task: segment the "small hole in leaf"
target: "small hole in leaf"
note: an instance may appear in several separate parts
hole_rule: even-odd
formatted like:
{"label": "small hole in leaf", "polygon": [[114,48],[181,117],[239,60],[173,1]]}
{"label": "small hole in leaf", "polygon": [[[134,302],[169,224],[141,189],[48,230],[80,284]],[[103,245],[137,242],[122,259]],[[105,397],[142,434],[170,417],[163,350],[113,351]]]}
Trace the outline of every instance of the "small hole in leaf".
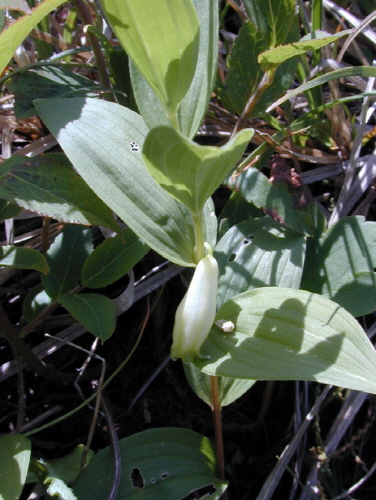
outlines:
{"label": "small hole in leaf", "polygon": [[138,152],[139,150],[139,146],[135,141],[131,141],[129,144],[130,148],[132,152]]}
{"label": "small hole in leaf", "polygon": [[139,469],[137,468],[133,468],[132,471],[131,476],[132,486],[135,488],[139,489],[143,489],[145,485],[145,482],[143,477]]}
{"label": "small hole in leaf", "polygon": [[253,240],[254,240],[254,235],[250,235],[246,237],[243,241],[244,245],[248,244],[249,243]]}
{"label": "small hole in leaf", "polygon": [[157,482],[155,478],[151,477],[153,478],[150,478],[150,482],[151,484],[155,484]]}
{"label": "small hole in leaf", "polygon": [[228,259],[228,262],[231,262],[235,260],[236,258],[236,253],[235,255],[234,253],[230,255]]}
{"label": "small hole in leaf", "polygon": [[160,476],[161,480],[164,480],[168,478],[169,477],[169,473],[167,472],[162,472]]}

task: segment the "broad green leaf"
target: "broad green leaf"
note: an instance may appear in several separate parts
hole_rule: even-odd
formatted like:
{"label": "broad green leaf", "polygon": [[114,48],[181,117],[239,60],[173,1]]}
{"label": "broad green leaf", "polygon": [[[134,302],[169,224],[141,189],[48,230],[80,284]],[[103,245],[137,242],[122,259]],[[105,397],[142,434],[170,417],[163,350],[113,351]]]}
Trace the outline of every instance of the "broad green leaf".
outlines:
{"label": "broad green leaf", "polygon": [[100,245],[95,249],[85,262],[82,271],[81,282],[83,287],[96,288],[104,287],[122,277],[146,254],[149,248],[128,228],[121,231],[121,233],[113,237],[108,238]]}
{"label": "broad green leaf", "polygon": [[267,49],[267,45],[263,36],[251,22],[245,22],[239,31],[238,37],[235,40],[228,63],[229,69],[226,79],[226,86],[228,86],[228,95],[234,108],[239,115],[242,113],[247,101],[256,89],[263,76],[263,73],[257,60],[258,55]]}
{"label": "broad green leaf", "polygon": [[[214,492],[209,497],[214,500],[218,500],[226,488],[226,483],[215,477],[215,454],[209,439],[191,430],[174,428],[149,429],[120,440],[121,462],[121,476],[116,500],[148,500],[153,499],[174,500],[186,498],[191,492],[208,485],[213,485]],[[103,500],[110,490],[113,474],[113,452],[109,446],[98,453],[83,470],[73,485],[73,490],[79,500]]]}
{"label": "broad green leaf", "polygon": [[197,13],[200,25],[198,58],[193,79],[187,93],[184,97],[180,105],[178,112],[178,119],[181,132],[186,136],[190,138],[194,137],[201,124],[207,110],[211,97],[217,73],[218,55],[218,2],[215,0],[192,0]]}
{"label": "broad green leaf", "polygon": [[[189,138],[193,138],[201,124],[209,103],[217,71],[218,29],[218,4],[216,0],[193,0],[200,24],[200,32],[198,60],[194,77],[187,93],[179,106],[178,115],[179,128],[182,133]],[[150,129],[162,125],[172,126],[159,99],[144,77],[131,62],[130,69],[133,89],[139,110]]]}
{"label": "broad green leaf", "polygon": [[175,121],[178,106],[188,90],[195,72],[199,45],[199,24],[196,13],[191,0],[161,0],[157,2],[151,2],[147,0],[102,0],[101,3],[108,19],[121,44],[161,101],[167,112],[169,118]]}
{"label": "broad green leaf", "polygon": [[272,48],[285,43],[287,37],[291,29],[293,24],[296,20],[295,6],[296,0],[244,0],[244,4],[250,18],[260,31],[264,37],[268,47]]}
{"label": "broad green leaf", "polygon": [[19,205],[24,208],[36,213],[64,222],[87,225],[101,225],[110,228],[115,231],[119,229],[111,211],[96,195],[92,190],[73,170],[65,155],[59,154],[48,154],[29,158],[14,155],[0,166],[0,196]]}
{"label": "broad green leaf", "polygon": [[292,188],[284,182],[272,182],[261,172],[253,167],[248,167],[239,175],[230,179],[230,187],[242,195],[248,202],[253,203],[256,207],[264,209],[267,214],[296,231],[305,235],[313,235],[313,225],[311,213],[311,207],[304,202],[302,187]]}
{"label": "broad green leaf", "polygon": [[71,91],[75,91],[75,97],[79,97],[78,91],[84,94],[91,90],[98,89],[94,82],[78,74],[68,70],[50,66],[29,71],[23,71],[14,75],[7,85],[10,91],[14,94],[15,100],[15,112],[17,119],[23,119],[35,115],[36,111],[33,104],[33,100],[40,98],[47,98],[58,97]]}
{"label": "broad green leaf", "polygon": [[11,246],[0,246],[0,266],[23,269],[31,269],[39,271],[47,275],[49,271],[49,267],[45,257],[39,251],[29,248],[25,248],[9,245]]}
{"label": "broad green leaf", "polygon": [[73,98],[75,99],[51,99],[37,100],[35,104],[42,119],[56,137],[75,168],[97,195],[152,248],[166,258],[179,265],[193,267],[195,263],[194,258],[194,248],[195,244],[192,219],[186,208],[176,202],[156,183],[147,170],[142,160],[141,151],[147,131],[147,127],[139,115],[119,105],[95,99]]}
{"label": "broad green leaf", "polygon": [[0,500],[19,500],[23,486],[25,482],[30,459],[31,447],[31,443],[29,439],[19,434],[8,434],[0,437]]}
{"label": "broad green leaf", "polygon": [[26,321],[30,322],[34,320],[45,308],[52,304],[53,300],[45,291],[43,285],[40,283],[31,289],[26,295],[23,301],[22,306],[22,313]]}
{"label": "broad green leaf", "polygon": [[70,314],[103,342],[109,338],[114,332],[116,325],[116,309],[112,300],[105,296],[100,294],[83,293],[81,294],[60,294],[57,299]]}
{"label": "broad green leaf", "polygon": [[306,261],[302,281],[302,288],[319,294],[338,303],[356,317],[374,312],[376,308],[376,274],[373,270],[376,266],[376,223],[367,221],[361,216],[341,218],[325,232],[321,238],[308,239]]}
{"label": "broad green leaf", "polygon": [[[235,379],[224,377],[218,377],[218,386],[220,403],[222,407],[226,406],[235,401],[251,388],[256,382],[256,380],[239,379]],[[183,367],[189,384],[196,394],[201,399],[207,404],[212,407],[212,394],[211,389],[210,376],[199,370],[193,363],[183,363]]]}
{"label": "broad green leaf", "polygon": [[78,285],[82,267],[86,259],[92,251],[92,241],[90,229],[85,229],[81,226],[71,225],[66,225],[61,233],[56,237],[54,242],[49,249],[47,253],[47,261],[50,268],[50,272],[48,276],[42,276],[42,283],[47,293],[52,299],[56,300],[59,295],[75,289]]}
{"label": "broad green leaf", "polygon": [[177,200],[181,202],[194,213],[199,213],[208,199],[223,181],[225,177],[233,168],[242,155],[253,134],[253,130],[249,129],[243,130],[222,147],[202,146],[186,138],[179,132],[169,127],[161,126],[151,130],[145,140],[143,151],[143,157],[147,167],[152,175],[161,186]]}
{"label": "broad green leaf", "polygon": [[302,274],[306,245],[306,238],[268,217],[263,217],[259,219],[248,220],[232,227],[217,244],[214,254],[219,265],[219,278],[217,302],[218,307],[235,295],[250,289],[265,286],[275,286],[293,288],[299,288]]}
{"label": "broad green leaf", "polygon": [[7,219],[12,218],[18,215],[22,210],[22,208],[14,204],[7,202],[6,200],[0,199],[0,222],[2,222]]}
{"label": "broad green leaf", "polygon": [[318,295],[301,290],[267,287],[252,290],[238,295],[223,305],[216,317],[234,322],[235,328],[231,334],[226,333],[214,326],[207,340],[201,348],[202,353],[211,357],[205,360],[195,359],[195,365],[206,373],[235,378],[244,378],[264,380],[297,380],[314,381],[366,392],[376,393],[376,353],[373,346],[359,324],[352,315],[335,303]]}
{"label": "broad green leaf", "polygon": [[327,83],[332,80],[354,76],[372,77],[376,77],[376,68],[372,67],[364,66],[358,66],[356,67],[348,67],[338,70],[330,72],[311,80],[295,89],[290,91],[271,105],[266,111],[269,112],[286,101],[305,91],[323,84]]}
{"label": "broad green leaf", "polygon": [[272,66],[279,65],[289,59],[305,53],[311,51],[318,49],[336,41],[340,38],[351,33],[353,30],[347,30],[331,35],[328,33],[320,31],[316,31],[315,33],[306,36],[298,42],[291,43],[287,45],[279,46],[261,54],[258,57],[258,61],[262,69],[266,71]]}
{"label": "broad green leaf", "polygon": [[33,28],[35,28],[40,21],[53,10],[60,6],[66,0],[46,0],[41,3],[28,14],[21,17],[0,34],[0,74],[2,73],[11,59],[14,53],[17,48],[29,34]]}

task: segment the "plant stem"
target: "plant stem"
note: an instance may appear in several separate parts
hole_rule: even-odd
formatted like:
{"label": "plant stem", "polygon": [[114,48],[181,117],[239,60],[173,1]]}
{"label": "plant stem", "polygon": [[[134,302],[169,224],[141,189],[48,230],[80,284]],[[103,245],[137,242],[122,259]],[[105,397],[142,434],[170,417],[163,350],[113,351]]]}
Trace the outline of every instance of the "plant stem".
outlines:
{"label": "plant stem", "polygon": [[[100,82],[103,88],[111,89],[111,83],[107,71],[106,63],[102,52],[100,44],[97,38],[88,30],[87,35],[91,45],[96,63],[98,73]],[[83,0],[73,0],[82,18],[83,22],[87,25],[94,25],[94,21],[91,14],[90,10],[87,5]],[[114,101],[113,97],[109,95],[107,100]]]}
{"label": "plant stem", "polygon": [[236,125],[232,134],[232,137],[243,128],[251,113],[254,107],[260,98],[267,88],[272,84],[274,78],[275,70],[277,69],[271,69],[268,71],[266,71],[260,83],[255,91],[251,96],[248,101]]}
{"label": "plant stem", "polygon": [[205,243],[203,223],[203,212],[201,211],[193,215],[194,228],[195,236],[195,260],[197,264],[205,255],[205,248],[204,243]]}
{"label": "plant stem", "polygon": [[[216,460],[217,469],[216,471],[218,479],[225,480],[224,452],[223,441],[222,425],[221,412],[221,405],[219,395],[218,380],[218,376],[210,376],[211,391],[212,405],[212,410],[214,426],[215,438]],[[224,492],[221,498],[223,500],[227,500],[227,494],[228,493]]]}

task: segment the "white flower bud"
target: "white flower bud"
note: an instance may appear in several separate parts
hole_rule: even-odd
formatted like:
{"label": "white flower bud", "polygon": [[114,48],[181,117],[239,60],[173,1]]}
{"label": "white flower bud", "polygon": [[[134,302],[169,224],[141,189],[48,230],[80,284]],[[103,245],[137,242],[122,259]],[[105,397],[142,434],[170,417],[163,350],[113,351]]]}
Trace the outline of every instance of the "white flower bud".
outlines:
{"label": "white flower bud", "polygon": [[216,302],[218,282],[218,265],[216,259],[211,255],[207,255],[199,261],[188,289],[176,312],[173,334],[173,343],[171,349],[171,355],[172,359],[182,358],[184,362],[190,363],[196,355],[200,356],[199,350],[206,339],[212,327],[215,318],[216,310]]}

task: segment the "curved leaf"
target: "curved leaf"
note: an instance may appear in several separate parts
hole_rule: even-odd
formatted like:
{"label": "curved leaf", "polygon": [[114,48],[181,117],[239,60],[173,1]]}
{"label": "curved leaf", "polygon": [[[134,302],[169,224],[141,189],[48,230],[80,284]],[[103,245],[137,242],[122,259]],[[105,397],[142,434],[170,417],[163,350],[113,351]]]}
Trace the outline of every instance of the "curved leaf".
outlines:
{"label": "curved leaf", "polygon": [[240,175],[232,177],[229,183],[230,187],[242,195],[248,202],[253,203],[256,207],[265,209],[263,210],[275,219],[304,235],[313,235],[312,205],[307,205],[305,201],[304,194],[302,186],[293,186],[287,182],[281,181],[271,182],[264,174],[254,167],[248,167]]}
{"label": "curved leaf", "polygon": [[42,276],[41,281],[48,295],[55,300],[60,294],[68,292],[74,289],[78,286],[82,267],[86,259],[92,251],[92,239],[90,230],[81,226],[71,225],[66,225],[61,233],[56,237],[54,242],[49,249],[47,253],[47,259],[50,269],[48,276]]}
{"label": "curved leaf", "polygon": [[[121,451],[122,471],[116,500],[148,500],[152,499],[175,500],[185,498],[192,492],[205,486],[212,485],[214,492],[210,497],[214,500],[218,500],[226,488],[226,483],[215,477],[215,455],[210,440],[191,430],[172,428],[146,430],[119,441]],[[111,448],[107,447],[96,455],[82,471],[73,485],[74,494],[81,500],[103,500],[107,495],[110,489],[113,475],[113,456]]]}
{"label": "curved leaf", "polygon": [[112,283],[123,276],[146,254],[149,249],[128,227],[119,234],[113,237],[107,239],[95,249],[85,262],[82,271],[81,282],[82,286],[92,288],[100,288]]}
{"label": "curved leaf", "polygon": [[157,2],[151,2],[147,0],[102,0],[101,4],[121,44],[160,99],[170,117],[176,118],[177,108],[183,98],[187,92],[195,72],[197,60],[199,41],[199,25],[196,13],[191,0],[161,0]]}
{"label": "curved leaf", "polygon": [[46,0],[41,3],[28,14],[24,15],[0,34],[0,74],[2,74],[17,48],[29,34],[33,28],[35,28],[40,21],[53,10],[60,6],[66,0]]}
{"label": "curved leaf", "polygon": [[82,293],[77,295],[71,294],[60,294],[57,299],[62,305],[76,319],[103,342],[109,338],[115,330],[116,324],[116,309],[114,303],[106,296],[99,294]]}
{"label": "curved leaf", "polygon": [[7,219],[12,218],[18,215],[22,210],[22,208],[14,204],[10,203],[5,200],[1,199],[0,202],[0,222],[2,222]]}
{"label": "curved leaf", "polygon": [[0,266],[23,269],[31,269],[39,271],[44,274],[48,274],[49,270],[48,264],[44,255],[35,249],[18,247],[10,245],[11,246],[0,246]]}
{"label": "curved leaf", "polygon": [[235,295],[250,289],[265,286],[275,286],[293,288],[299,288],[302,274],[306,247],[305,243],[306,238],[268,217],[245,221],[231,228],[218,243],[214,251],[219,267],[219,278],[217,302],[218,307]]}
{"label": "curved leaf", "polygon": [[[193,0],[194,5],[200,22],[199,49],[198,58],[194,77],[187,93],[184,97],[178,109],[178,119],[180,131],[189,138],[193,138],[201,124],[209,103],[216,76],[217,66],[218,36],[218,0]],[[134,64],[130,60],[130,72],[134,94],[141,114],[150,129],[162,125],[172,126],[162,105],[156,94]]]}
{"label": "curved leaf", "polygon": [[33,212],[64,222],[87,225],[102,225],[115,231],[119,229],[112,212],[95,194],[92,190],[73,170],[65,155],[59,154],[48,154],[28,159],[15,155],[4,162],[0,168],[0,196],[10,201],[16,202],[20,206]]}
{"label": "curved leaf", "polygon": [[194,213],[199,213],[208,199],[219,186],[241,157],[247,145],[253,134],[253,130],[249,129],[243,130],[222,147],[202,146],[186,138],[179,132],[169,127],[161,126],[152,129],[146,137],[143,149],[143,158],[151,174],[156,180],[169,194],[182,203]]}
{"label": "curved leaf", "polygon": [[206,373],[236,378],[275,380],[298,380],[315,381],[372,393],[376,393],[376,351],[357,321],[344,309],[337,304],[320,296],[305,291],[270,287],[257,289],[238,295],[223,305],[217,315],[217,319],[225,319],[233,322],[235,326],[233,333],[227,334],[215,326],[201,349],[202,354],[208,355],[211,359],[201,360],[195,357],[195,365]]}
{"label": "curved leaf", "polygon": [[318,31],[309,38],[307,37],[302,38],[300,41],[277,47],[263,53],[258,56],[258,61],[262,69],[266,72],[272,65],[278,65],[291,58],[323,47],[335,41],[343,36],[348,35],[353,32],[351,30],[345,30],[332,35],[328,33]]}
{"label": "curved leaf", "polygon": [[[242,379],[236,379],[225,377],[218,377],[219,400],[222,407],[226,406],[235,401],[251,388],[256,382],[256,380]],[[193,363],[183,363],[184,372],[191,387],[193,389],[197,396],[210,406],[212,406],[212,394],[211,389],[210,376],[199,370]]]}
{"label": "curved leaf", "polygon": [[18,500],[22,491],[23,486],[25,482],[28,469],[31,451],[31,443],[29,439],[19,434],[6,434],[0,438],[0,500]]}
{"label": "curved leaf", "polygon": [[327,230],[321,238],[308,239],[306,263],[304,270],[301,288],[316,293],[335,301],[355,316],[361,316],[371,313],[376,310],[376,274],[373,270],[376,266],[376,222],[366,221],[362,216],[342,217]]}
{"label": "curved leaf", "polygon": [[179,265],[192,267],[195,265],[194,252],[195,243],[192,219],[186,208],[175,201],[155,182],[145,167],[141,157],[141,149],[148,130],[141,117],[128,109],[116,104],[89,98],[73,98],[71,99],[48,99],[38,100],[34,103],[42,119],[56,137],[74,166],[94,192],[152,248],[166,258]]}

